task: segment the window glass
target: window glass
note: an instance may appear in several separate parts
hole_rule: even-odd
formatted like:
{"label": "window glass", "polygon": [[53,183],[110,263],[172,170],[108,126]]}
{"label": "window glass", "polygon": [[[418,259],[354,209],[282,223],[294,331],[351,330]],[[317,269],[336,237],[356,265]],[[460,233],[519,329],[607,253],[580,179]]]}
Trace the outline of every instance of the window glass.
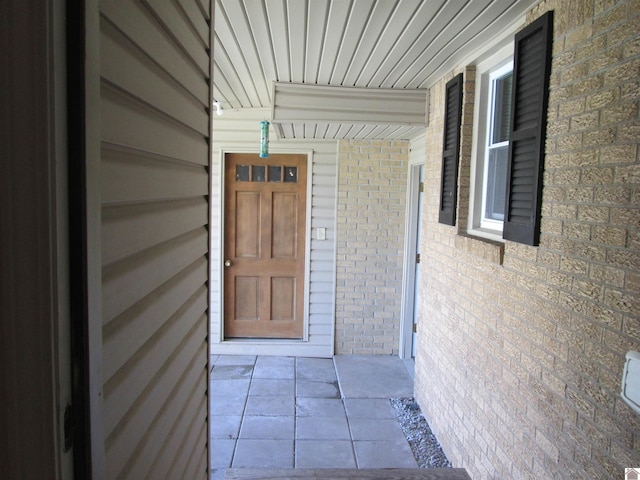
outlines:
{"label": "window glass", "polygon": [[282,178],[282,167],[280,166],[269,166],[268,168],[269,180],[271,182],[280,182],[282,181],[281,176]]}
{"label": "window glass", "polygon": [[264,182],[265,180],[265,166],[263,165],[253,165],[252,168],[252,180],[255,182]]}
{"label": "window glass", "polygon": [[508,156],[508,146],[501,146],[489,150],[487,166],[485,196],[485,204],[484,215],[485,219],[500,221],[504,220],[506,185],[507,166]]}
{"label": "window glass", "polygon": [[291,183],[297,183],[297,167],[289,166],[285,166],[284,169],[284,182]]}
{"label": "window glass", "polygon": [[248,182],[250,179],[250,167],[247,165],[236,165],[236,181],[243,182]]}
{"label": "window glass", "polygon": [[498,78],[494,78],[492,83],[493,91],[493,103],[492,142],[493,144],[508,141],[512,93],[513,73],[510,71]]}
{"label": "window glass", "polygon": [[495,229],[502,229],[498,222],[504,221],[504,214],[506,187],[507,165],[509,141],[509,130],[512,87],[512,67],[509,65],[498,70],[490,75],[490,93],[488,98],[489,126],[485,156],[485,165],[483,177],[483,213],[481,223],[483,227]]}
{"label": "window glass", "polygon": [[476,158],[473,176],[474,180],[474,197],[471,202],[470,228],[480,234],[494,235],[499,239],[502,235],[507,185],[507,177],[509,149],[509,134],[511,111],[513,75],[513,63],[511,59],[502,57],[496,64],[484,64],[484,70],[479,74],[480,79],[477,97],[479,112],[477,130],[477,141]]}

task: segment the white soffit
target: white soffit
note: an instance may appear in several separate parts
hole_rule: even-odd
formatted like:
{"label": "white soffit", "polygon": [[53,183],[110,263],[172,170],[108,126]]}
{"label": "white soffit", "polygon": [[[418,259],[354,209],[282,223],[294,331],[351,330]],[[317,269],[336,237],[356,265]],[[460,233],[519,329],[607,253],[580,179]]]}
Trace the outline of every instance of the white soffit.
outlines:
{"label": "white soffit", "polygon": [[392,126],[411,127],[424,127],[427,123],[428,89],[403,89],[335,86],[281,82],[274,82],[273,91],[272,120],[276,131],[280,137],[288,138],[292,135],[286,133],[296,131],[296,126],[304,125],[308,128],[313,125],[328,125],[339,124],[344,128],[349,125],[350,130],[366,125],[372,128],[383,126],[384,131],[398,131]]}

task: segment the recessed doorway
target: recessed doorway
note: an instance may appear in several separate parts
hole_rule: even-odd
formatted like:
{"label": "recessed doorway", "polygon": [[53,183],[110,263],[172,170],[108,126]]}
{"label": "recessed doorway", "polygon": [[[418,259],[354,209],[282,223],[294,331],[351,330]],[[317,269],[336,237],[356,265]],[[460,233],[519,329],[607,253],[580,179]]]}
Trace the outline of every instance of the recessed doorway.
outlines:
{"label": "recessed doorway", "polygon": [[268,158],[260,158],[257,154],[241,153],[225,154],[224,291],[224,338],[259,338],[302,339],[304,332],[304,309],[306,222],[307,156],[296,154],[273,154]]}

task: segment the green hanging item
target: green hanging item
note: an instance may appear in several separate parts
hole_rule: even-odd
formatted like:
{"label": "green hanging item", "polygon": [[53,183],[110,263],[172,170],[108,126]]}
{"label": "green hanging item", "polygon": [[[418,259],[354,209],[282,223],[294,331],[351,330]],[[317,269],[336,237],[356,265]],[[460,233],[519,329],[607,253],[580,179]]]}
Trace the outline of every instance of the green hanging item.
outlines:
{"label": "green hanging item", "polygon": [[267,121],[260,121],[261,134],[260,147],[260,152],[259,157],[264,158],[268,158],[269,156],[268,150],[269,146],[269,126],[271,124]]}

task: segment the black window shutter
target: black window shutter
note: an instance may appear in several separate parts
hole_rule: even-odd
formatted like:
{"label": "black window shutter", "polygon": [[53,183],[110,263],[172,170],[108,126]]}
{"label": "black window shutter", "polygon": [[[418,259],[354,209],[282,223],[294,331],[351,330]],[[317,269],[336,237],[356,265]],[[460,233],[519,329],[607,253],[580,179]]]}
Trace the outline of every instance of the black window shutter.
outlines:
{"label": "black window shutter", "polygon": [[462,97],[463,75],[460,74],[446,84],[444,130],[441,187],[439,218],[439,223],[455,226],[456,216],[458,169],[458,162],[460,146],[460,130],[462,114]]}
{"label": "black window shutter", "polygon": [[507,176],[506,213],[502,238],[529,245],[539,245],[543,169],[544,163],[549,81],[551,67],[552,47],[553,12],[549,11],[515,35],[512,108],[510,132],[509,160]]}

